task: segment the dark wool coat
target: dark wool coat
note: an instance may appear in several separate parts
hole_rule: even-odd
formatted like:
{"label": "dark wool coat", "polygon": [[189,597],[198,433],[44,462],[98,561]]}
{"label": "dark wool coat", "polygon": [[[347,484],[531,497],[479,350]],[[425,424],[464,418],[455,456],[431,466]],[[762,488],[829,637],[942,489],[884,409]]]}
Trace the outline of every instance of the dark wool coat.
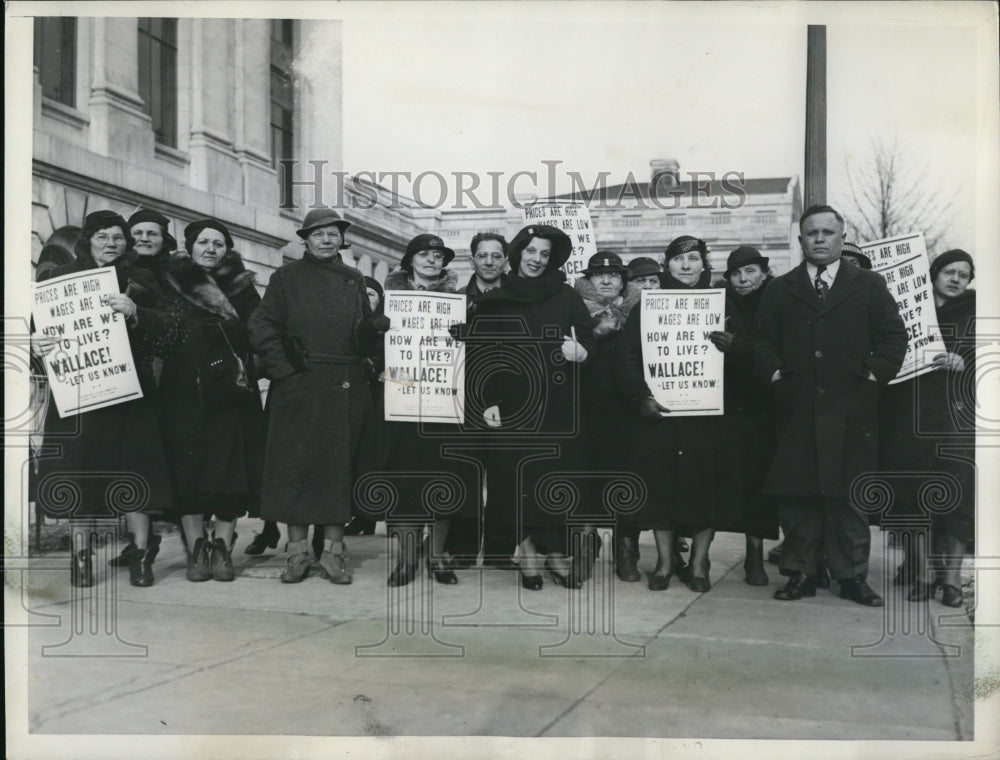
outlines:
{"label": "dark wool coat", "polygon": [[[613,501],[604,497],[611,494],[605,488],[612,482],[610,474],[630,471],[628,449],[631,439],[631,410],[627,402],[618,392],[615,380],[618,346],[627,317],[641,299],[641,290],[634,284],[626,284],[623,296],[611,299],[598,295],[594,286],[586,277],[579,277],[573,287],[582,297],[590,315],[594,339],[594,347],[581,373],[581,411],[582,431],[586,447],[587,467],[593,478],[588,495],[590,499],[589,512],[597,521],[605,522],[610,518],[618,518]],[[607,473],[608,477],[601,477],[598,473]]]}
{"label": "dark wool coat", "polygon": [[[240,516],[249,508],[255,511],[260,492],[263,465],[265,425],[246,326],[250,315],[261,301],[254,286],[254,274],[246,269],[238,252],[229,251],[211,274],[200,267],[185,252],[173,255],[163,276],[174,292],[183,314],[186,339],[178,351],[164,365],[160,379],[159,410],[178,508],[182,513],[215,512],[224,517]],[[208,409],[200,404],[197,383],[199,369],[214,358],[230,356],[230,345],[245,363],[254,393],[236,397],[229,403]]]}
{"label": "dark wool coat", "polygon": [[[652,396],[643,374],[641,308],[633,309],[626,323],[620,344],[616,380],[621,394],[630,401],[633,419],[629,455],[631,469],[644,481],[647,496],[641,507],[627,518],[643,529],[677,529],[687,534],[706,528],[731,531],[743,531],[745,488],[744,460],[739,456],[740,442],[746,439],[747,420],[743,415],[731,413],[727,405],[725,415],[667,418],[651,422],[643,420],[634,413],[636,402]],[[706,272],[695,286],[684,285],[665,272],[661,276],[662,287],[674,290],[709,287],[710,273]],[[745,331],[731,301],[726,302],[726,321],[737,334]],[[724,373],[742,361],[738,350],[724,356]]]}
{"label": "dark wool coat", "polygon": [[[537,279],[509,276],[502,287],[485,293],[478,301],[468,329],[478,349],[492,357],[489,366],[479,366],[476,371],[483,379],[481,386],[469,388],[469,397],[478,396],[477,408],[499,407],[502,428],[496,431],[498,440],[490,454],[491,474],[497,472],[496,482],[488,483],[490,515],[507,524],[522,524],[521,539],[537,528],[564,526],[569,510],[576,521],[587,508],[581,499],[565,499],[567,491],[558,480],[569,480],[577,493],[586,488],[585,446],[579,423],[581,364],[565,362],[558,348],[574,327],[578,341],[591,353],[594,349],[590,316],[580,296],[566,283],[564,274],[556,269]],[[546,476],[566,472],[565,478],[551,479]]]}
{"label": "dark wool coat", "polygon": [[[904,382],[886,387],[880,400],[880,469],[893,493],[893,502],[882,517],[896,519],[908,517],[920,521],[932,518],[936,529],[967,542],[974,539],[975,483],[975,334],[976,292],[968,289],[964,294],[937,307],[937,320],[948,351],[961,355],[966,365],[962,371],[935,370]],[[944,489],[922,491],[940,484]]]}
{"label": "dark wool coat", "polygon": [[[268,403],[269,413],[265,468],[260,510],[262,518],[297,525],[346,523],[350,519],[353,486],[360,463],[362,430],[372,417],[371,399],[362,362],[364,348],[356,339],[358,327],[370,312],[362,274],[337,260],[323,261],[306,252],[301,260],[291,262],[273,273],[260,305],[247,323],[251,344],[258,357],[260,372],[271,380]],[[308,368],[297,372],[284,347],[287,338],[298,339],[308,353]]]}
{"label": "dark wool coat", "polygon": [[[166,514],[173,506],[171,483],[155,406],[156,387],[152,357],[169,358],[183,339],[181,315],[162,294],[154,277],[147,272],[134,267],[135,254],[127,254],[113,263],[121,292],[127,292],[137,305],[137,322],[126,327],[144,398],[60,419],[54,402],[50,403],[45,424],[45,446],[39,462],[37,502],[47,515],[61,518],[118,517],[124,510]],[[90,255],[80,255],[76,260],[54,270],[41,280],[98,268]]]}
{"label": "dark wool coat", "polygon": [[[877,402],[879,389],[897,374],[905,354],[908,339],[896,305],[879,274],[842,264],[826,300],[819,300],[804,263],[773,281],[762,296],[754,342],[755,371],[761,383],[769,383],[776,410],[777,449],[765,483],[765,492],[772,494],[848,498],[853,480],[877,467],[878,427]],[[772,375],[781,369],[781,379],[771,384]],[[869,370],[878,380],[868,380]]]}
{"label": "dark wool coat", "polygon": [[[478,515],[482,500],[482,480],[479,466],[474,461],[445,455],[445,449],[459,442],[459,426],[450,424],[385,421],[381,436],[380,468],[385,474],[385,479],[397,496],[395,506],[381,514],[366,513],[371,517],[396,522],[403,520],[419,522],[454,515],[469,517]],[[410,272],[400,270],[389,274],[384,283],[385,291],[424,291],[442,293],[458,293],[456,274],[443,268],[437,281],[429,286],[417,286]],[[446,483],[444,488],[435,488],[435,483]]]}
{"label": "dark wool coat", "polygon": [[753,371],[753,353],[752,334],[761,298],[771,278],[767,278],[758,289],[745,296],[738,294],[731,286],[727,286],[727,312],[733,316],[727,324],[727,330],[734,335],[734,342],[724,367],[724,394],[725,416],[734,438],[732,450],[742,477],[743,497],[743,532],[753,536],[778,539],[778,519],[775,499],[763,493],[763,485],[775,448],[774,417],[769,388],[761,385]]}

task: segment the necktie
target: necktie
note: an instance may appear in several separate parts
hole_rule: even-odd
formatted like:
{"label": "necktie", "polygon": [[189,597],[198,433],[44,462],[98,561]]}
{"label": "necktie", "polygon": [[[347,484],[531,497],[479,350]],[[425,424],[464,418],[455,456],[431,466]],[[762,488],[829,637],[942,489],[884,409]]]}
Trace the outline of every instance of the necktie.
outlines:
{"label": "necktie", "polygon": [[817,296],[820,300],[824,300],[828,294],[829,290],[827,283],[823,280],[822,275],[826,270],[826,265],[817,265],[817,272],[814,281],[814,285]]}

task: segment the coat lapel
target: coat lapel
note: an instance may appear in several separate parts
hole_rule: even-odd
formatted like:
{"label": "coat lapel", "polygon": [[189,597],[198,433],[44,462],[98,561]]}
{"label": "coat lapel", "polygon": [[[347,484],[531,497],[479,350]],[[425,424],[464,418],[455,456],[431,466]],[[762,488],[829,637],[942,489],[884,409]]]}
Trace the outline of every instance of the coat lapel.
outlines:
{"label": "coat lapel", "polygon": [[855,292],[858,270],[842,260],[837,275],[826,299],[821,302],[817,301],[820,305],[820,312],[825,313],[840,305]]}
{"label": "coat lapel", "polygon": [[820,309],[820,300],[816,294],[812,282],[809,277],[805,262],[803,261],[793,272],[791,278],[790,293],[797,298],[814,309]]}

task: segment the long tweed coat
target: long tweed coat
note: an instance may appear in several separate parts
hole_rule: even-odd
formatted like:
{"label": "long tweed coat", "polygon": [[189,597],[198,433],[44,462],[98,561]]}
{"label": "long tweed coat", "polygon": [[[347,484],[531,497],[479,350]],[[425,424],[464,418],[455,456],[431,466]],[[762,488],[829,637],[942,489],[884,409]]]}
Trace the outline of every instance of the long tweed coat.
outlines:
{"label": "long tweed coat", "polygon": [[[361,272],[336,261],[323,261],[307,253],[300,260],[291,262],[272,274],[261,303],[248,322],[249,335],[262,375],[271,379],[265,470],[260,509],[262,518],[294,525],[346,523],[351,517],[351,497],[360,457],[362,429],[371,420],[372,403],[356,337],[358,327],[370,312]],[[308,368],[297,372],[284,348],[286,338],[297,338],[308,353]]]}

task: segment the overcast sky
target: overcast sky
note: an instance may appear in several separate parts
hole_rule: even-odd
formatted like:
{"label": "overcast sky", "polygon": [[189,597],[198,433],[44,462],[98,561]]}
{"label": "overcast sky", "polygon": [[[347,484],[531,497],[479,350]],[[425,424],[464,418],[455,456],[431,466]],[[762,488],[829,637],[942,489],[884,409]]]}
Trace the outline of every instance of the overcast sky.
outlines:
{"label": "overcast sky", "polygon": [[954,12],[939,12],[936,18],[914,4],[891,17],[854,13],[832,17],[804,16],[802,5],[774,9],[762,3],[749,10],[722,6],[714,13],[684,4],[508,6],[483,14],[476,4],[438,8],[348,17],[344,24],[344,154],[346,171],[503,171],[506,176],[520,170],[544,172],[543,160],[563,161],[559,171],[577,171],[590,182],[603,170],[620,182],[631,171],[644,182],[651,158],[676,158],[684,171],[742,171],[749,177],[802,176],[807,21],[828,21],[828,124],[829,200],[843,199],[845,158],[862,162],[869,156],[871,139],[895,137],[916,166],[926,166],[933,191],[959,195],[950,243],[969,241],[973,223],[977,93],[975,36]]}

